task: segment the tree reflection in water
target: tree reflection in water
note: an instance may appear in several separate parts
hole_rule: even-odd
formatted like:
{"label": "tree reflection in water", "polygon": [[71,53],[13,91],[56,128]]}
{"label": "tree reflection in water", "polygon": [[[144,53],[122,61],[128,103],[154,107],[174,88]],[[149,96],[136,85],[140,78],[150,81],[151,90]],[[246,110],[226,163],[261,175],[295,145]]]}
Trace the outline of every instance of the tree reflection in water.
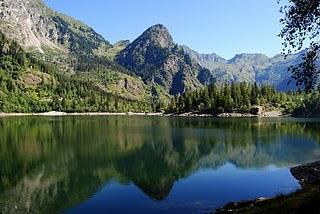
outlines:
{"label": "tree reflection in water", "polygon": [[254,168],[258,169],[273,165],[280,167],[289,167],[293,165],[312,161],[320,157],[320,123],[316,121],[300,119],[233,119],[187,118],[135,117],[21,117],[17,118],[0,118],[0,205],[2,213],[23,213],[60,212],[86,200],[106,183],[112,180],[124,185],[132,183],[148,196],[155,200],[163,200],[167,198],[174,185],[179,179],[188,177],[200,169],[216,169],[228,163],[233,163],[237,168],[249,169]]}

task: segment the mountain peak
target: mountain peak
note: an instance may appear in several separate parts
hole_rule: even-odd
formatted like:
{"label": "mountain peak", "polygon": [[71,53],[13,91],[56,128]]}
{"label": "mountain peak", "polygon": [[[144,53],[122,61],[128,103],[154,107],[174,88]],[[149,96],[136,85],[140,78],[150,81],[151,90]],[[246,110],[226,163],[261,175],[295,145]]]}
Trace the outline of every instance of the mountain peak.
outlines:
{"label": "mountain peak", "polygon": [[167,59],[167,55],[171,50],[174,45],[173,39],[172,38],[166,27],[160,24],[158,24],[149,28],[145,31],[135,40],[127,46],[124,50],[119,53],[118,58],[118,62],[125,67],[130,70],[134,70],[139,75],[143,77],[143,78],[150,77],[150,73],[147,71],[154,69],[159,66]]}
{"label": "mountain peak", "polygon": [[169,30],[162,24],[156,24],[152,26],[147,29],[146,32],[150,31],[157,32],[164,32],[169,34]]}
{"label": "mountain peak", "polygon": [[169,48],[174,44],[173,39],[169,32],[169,31],[164,25],[160,24],[156,24],[147,29],[139,38],[146,41],[150,41],[153,44],[162,48]]}
{"label": "mountain peak", "polygon": [[151,27],[119,53],[116,60],[119,64],[132,71],[137,75],[141,77],[144,81],[163,86],[170,94],[182,93],[188,89],[195,88],[201,85],[196,76],[200,72],[201,68],[198,64],[193,62],[188,55],[185,54],[182,48],[175,44],[167,28],[164,25],[158,24]]}

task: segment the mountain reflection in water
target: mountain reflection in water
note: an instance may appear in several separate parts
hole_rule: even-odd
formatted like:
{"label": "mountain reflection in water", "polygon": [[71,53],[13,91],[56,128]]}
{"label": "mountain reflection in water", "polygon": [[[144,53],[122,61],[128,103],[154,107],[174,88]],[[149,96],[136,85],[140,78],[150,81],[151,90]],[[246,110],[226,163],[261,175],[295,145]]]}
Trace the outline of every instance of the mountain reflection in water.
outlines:
{"label": "mountain reflection in water", "polygon": [[[34,117],[0,118],[0,213],[53,213],[62,212],[79,213],[90,210],[97,213],[110,212],[156,212],[197,213],[203,208],[207,211],[235,199],[242,200],[253,198],[258,194],[267,196],[294,191],[298,186],[287,169],[294,165],[309,162],[320,158],[320,122],[315,120],[293,119],[228,119],[192,118],[132,117]],[[229,195],[233,191],[235,195]]]}

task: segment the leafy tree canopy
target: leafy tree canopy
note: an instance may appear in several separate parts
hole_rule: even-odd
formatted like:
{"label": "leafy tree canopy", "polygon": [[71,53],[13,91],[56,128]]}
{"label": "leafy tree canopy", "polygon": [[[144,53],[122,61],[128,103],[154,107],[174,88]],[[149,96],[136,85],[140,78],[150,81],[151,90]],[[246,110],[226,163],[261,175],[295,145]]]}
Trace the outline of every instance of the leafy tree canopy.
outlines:
{"label": "leafy tree canopy", "polygon": [[[320,0],[288,0],[287,4],[281,6],[281,11],[285,16],[280,21],[283,26],[280,36],[284,39],[283,45],[284,47],[283,51],[287,54],[291,53],[293,51],[299,51],[307,44],[309,47],[303,58],[303,62],[297,66],[293,66],[289,68],[297,82],[297,86],[301,89],[303,89],[307,92],[313,91],[319,83],[320,69],[316,62],[319,58],[319,50],[320,46],[319,42],[320,24]],[[279,4],[284,1],[278,0]]]}

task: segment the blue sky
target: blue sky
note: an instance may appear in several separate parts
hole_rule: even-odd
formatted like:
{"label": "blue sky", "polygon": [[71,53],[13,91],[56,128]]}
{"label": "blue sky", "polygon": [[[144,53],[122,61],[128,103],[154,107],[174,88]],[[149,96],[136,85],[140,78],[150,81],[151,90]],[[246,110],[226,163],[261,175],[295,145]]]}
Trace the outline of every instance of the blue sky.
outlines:
{"label": "blue sky", "polygon": [[154,24],[161,23],[167,27],[177,43],[184,44],[201,53],[210,53],[214,52],[226,58],[230,58],[239,53],[263,53],[269,56],[272,56],[281,52],[282,48],[281,44],[282,40],[276,36],[282,28],[278,21],[281,17],[277,0],[44,0],[50,7],[60,12],[64,13],[84,22],[92,27],[109,41],[113,43],[119,40],[126,39],[133,40],[149,27]]}

